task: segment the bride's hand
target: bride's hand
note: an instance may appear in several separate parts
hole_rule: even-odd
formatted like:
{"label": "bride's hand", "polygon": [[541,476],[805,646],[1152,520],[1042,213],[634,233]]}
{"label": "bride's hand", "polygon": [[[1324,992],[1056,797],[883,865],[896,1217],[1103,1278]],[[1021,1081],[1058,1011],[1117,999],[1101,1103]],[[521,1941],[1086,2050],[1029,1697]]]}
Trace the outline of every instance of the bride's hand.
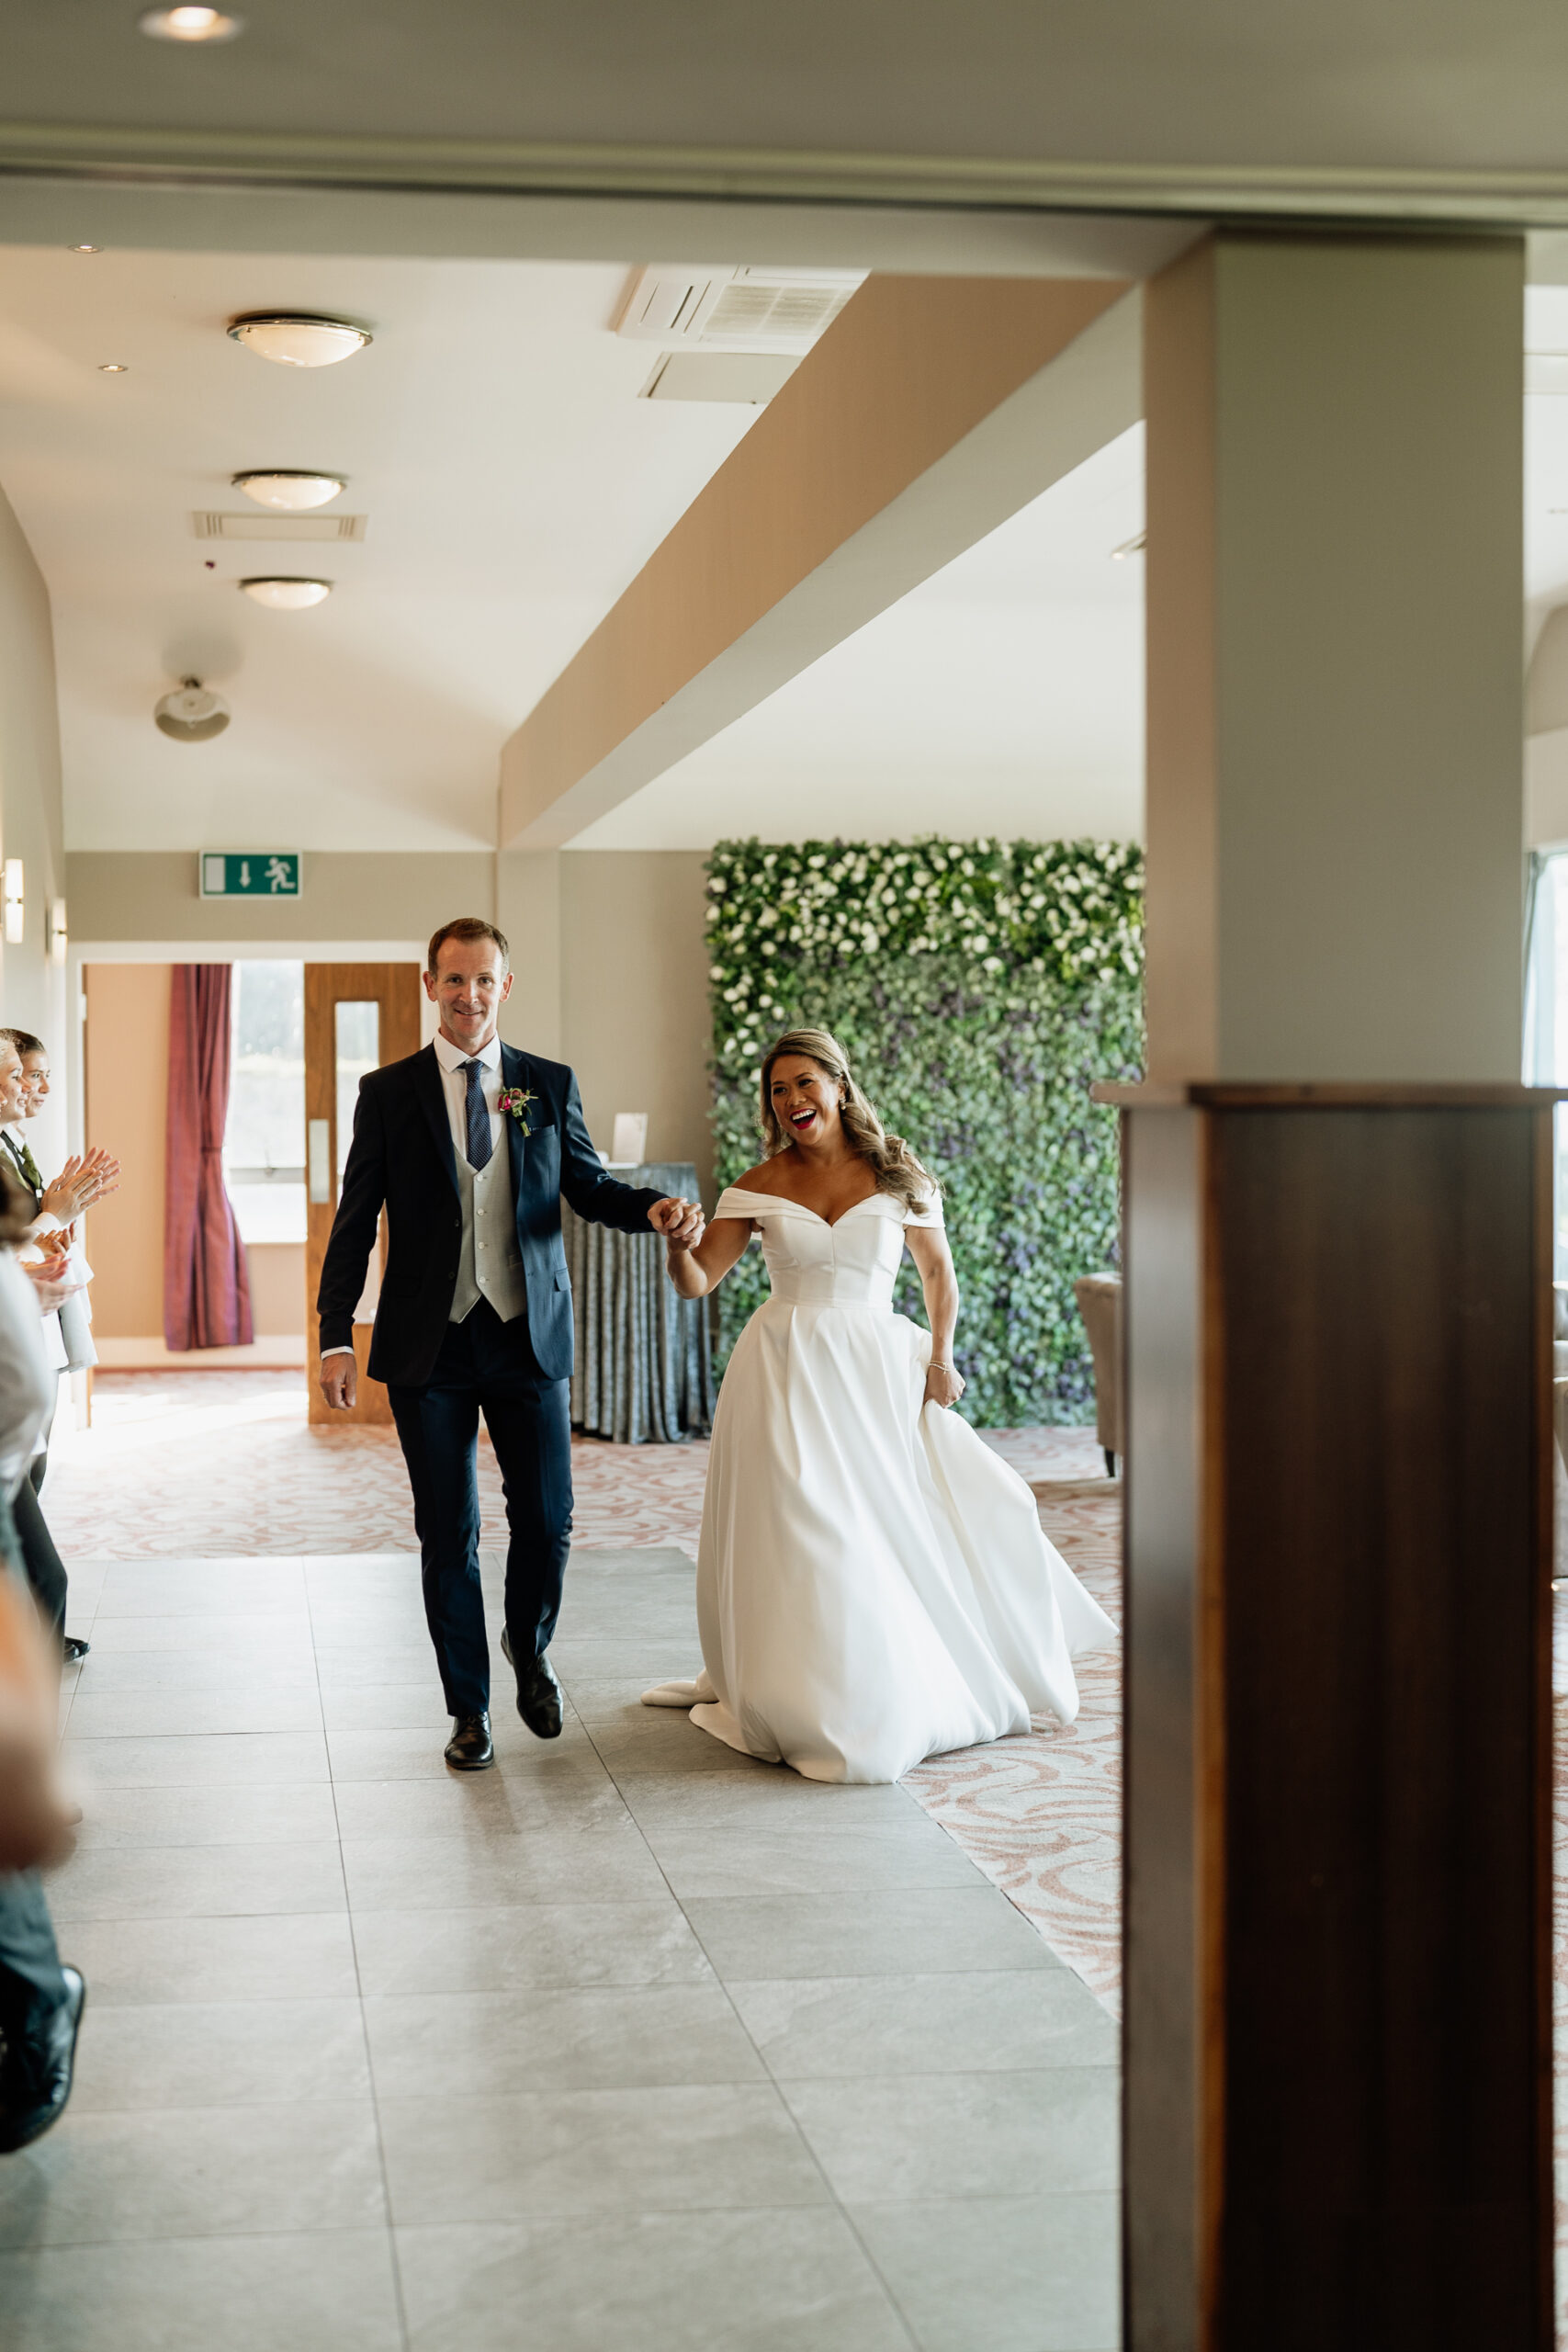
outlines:
{"label": "bride's hand", "polygon": [[928,1368],[923,1403],[934,1403],[945,1409],[955,1404],[964,1392],[965,1382],[952,1365],[931,1363]]}

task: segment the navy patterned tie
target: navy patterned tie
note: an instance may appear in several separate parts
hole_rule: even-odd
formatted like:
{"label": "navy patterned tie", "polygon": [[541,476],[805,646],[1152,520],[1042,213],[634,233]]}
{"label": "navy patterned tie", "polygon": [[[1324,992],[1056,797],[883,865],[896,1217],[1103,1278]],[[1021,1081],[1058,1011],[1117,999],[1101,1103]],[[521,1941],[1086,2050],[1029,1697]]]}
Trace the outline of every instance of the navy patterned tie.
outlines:
{"label": "navy patterned tie", "polygon": [[482,1082],[485,1065],[479,1059],[471,1059],[464,1065],[467,1081],[466,1121],[468,1162],[477,1172],[489,1163],[492,1152],[491,1116],[483,1098]]}

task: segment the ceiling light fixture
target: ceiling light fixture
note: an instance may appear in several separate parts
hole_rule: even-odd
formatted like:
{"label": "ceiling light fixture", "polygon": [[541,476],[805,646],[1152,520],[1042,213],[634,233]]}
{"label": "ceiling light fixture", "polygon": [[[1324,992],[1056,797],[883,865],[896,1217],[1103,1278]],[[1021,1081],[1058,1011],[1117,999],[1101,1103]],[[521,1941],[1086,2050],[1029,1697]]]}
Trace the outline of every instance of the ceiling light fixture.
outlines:
{"label": "ceiling light fixture", "polygon": [[346,486],[346,478],[303,469],[255,469],[233,474],[231,484],[259,505],[287,512],[299,512],[317,508],[342,493]]}
{"label": "ceiling light fixture", "polygon": [[80,254],[96,254],[101,252],[102,248],[95,243],[82,243],[71,245],[66,250]]}
{"label": "ceiling light fixture", "polygon": [[6,944],[23,944],[25,934],[25,892],[24,862],[18,858],[6,858],[4,862],[3,883],[4,909],[4,936]]}
{"label": "ceiling light fixture", "polygon": [[1136,536],[1112,549],[1111,555],[1112,560],[1123,560],[1134,554],[1145,551],[1146,533],[1141,532]]}
{"label": "ceiling light fixture", "polygon": [[242,589],[255,601],[272,609],[288,611],[307,609],[324,600],[331,592],[333,583],[320,579],[288,576],[265,576],[243,579],[239,583]]}
{"label": "ceiling light fixture", "polygon": [[97,372],[115,375],[130,372],[127,363],[100,363]]}
{"label": "ceiling light fixture", "polygon": [[186,678],[179,688],[166,694],[155,704],[153,715],[157,728],[175,741],[192,742],[209,740],[222,732],[230,724],[231,711],[223,698],[202,685],[195,676]]}
{"label": "ceiling light fixture", "polygon": [[279,364],[309,368],[334,364],[358,353],[373,341],[369,331],[350,322],[312,314],[258,312],[233,318],[227,330],[229,336],[261,356]]}
{"label": "ceiling light fixture", "polygon": [[228,15],[210,6],[186,6],[147,10],[139,19],[139,30],[152,39],[190,43],[220,42],[233,39],[243,29],[244,19]]}

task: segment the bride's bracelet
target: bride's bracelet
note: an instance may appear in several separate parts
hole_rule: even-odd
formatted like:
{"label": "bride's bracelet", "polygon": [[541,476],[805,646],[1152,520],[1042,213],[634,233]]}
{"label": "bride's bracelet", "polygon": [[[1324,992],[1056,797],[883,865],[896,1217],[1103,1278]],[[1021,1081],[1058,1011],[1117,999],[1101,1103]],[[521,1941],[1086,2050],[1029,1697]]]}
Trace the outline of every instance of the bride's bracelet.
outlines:
{"label": "bride's bracelet", "polygon": [[940,1370],[951,1372],[954,1369],[952,1363],[932,1359],[929,1362],[928,1370],[931,1371]]}

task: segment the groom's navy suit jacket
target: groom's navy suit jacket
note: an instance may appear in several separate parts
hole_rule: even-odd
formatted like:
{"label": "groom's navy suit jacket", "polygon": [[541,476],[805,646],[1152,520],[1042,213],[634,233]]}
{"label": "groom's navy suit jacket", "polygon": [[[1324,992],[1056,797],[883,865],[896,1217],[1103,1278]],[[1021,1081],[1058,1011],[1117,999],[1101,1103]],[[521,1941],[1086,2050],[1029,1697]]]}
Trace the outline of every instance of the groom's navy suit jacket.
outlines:
{"label": "groom's navy suit jacket", "polygon": [[[421,1386],[428,1383],[447,1329],[462,1248],[460,1199],[446,1098],[434,1046],[373,1071],[361,1080],[351,1146],[318,1293],[321,1349],[352,1345],[353,1322],[384,1204],[389,1216],[389,1251],[367,1366],[372,1376],[392,1386]],[[547,1380],[566,1379],[574,1364],[571,1295],[561,1234],[561,1197],[583,1218],[626,1231],[648,1231],[648,1210],[661,1195],[611,1179],[588,1138],[576,1079],[570,1068],[502,1046],[502,1085],[531,1091],[525,1138],[517,1121],[504,1114],[518,1241],[526,1285],[528,1334],[539,1370]]]}

